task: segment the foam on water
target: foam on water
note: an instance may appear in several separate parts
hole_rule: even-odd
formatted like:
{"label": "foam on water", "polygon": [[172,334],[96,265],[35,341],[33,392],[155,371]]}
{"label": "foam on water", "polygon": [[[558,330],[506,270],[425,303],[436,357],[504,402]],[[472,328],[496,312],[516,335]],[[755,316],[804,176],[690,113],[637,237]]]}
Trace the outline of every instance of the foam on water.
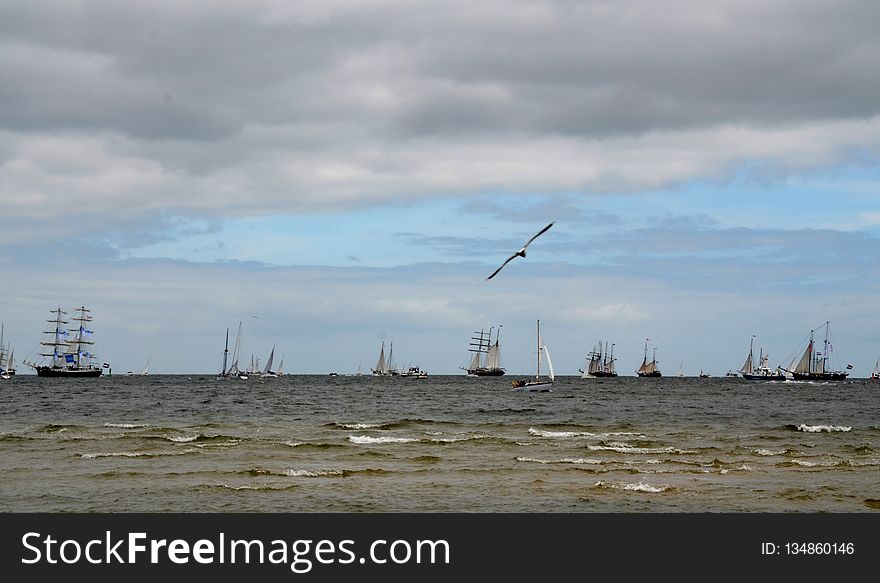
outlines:
{"label": "foam on water", "polygon": [[289,469],[284,474],[290,477],[326,477],[343,476],[345,471],[332,469],[328,470],[307,470],[303,469],[297,470]]}
{"label": "foam on water", "polygon": [[149,427],[149,424],[125,423],[118,423],[108,422],[104,423],[104,427],[111,428],[133,429],[137,429]]}
{"label": "foam on water", "polygon": [[86,453],[77,454],[84,459],[107,458],[119,457],[124,458],[147,458],[171,456],[185,455],[191,453],[195,453],[200,450],[195,449],[162,452],[108,452]]}
{"label": "foam on water", "polygon": [[852,426],[845,426],[841,425],[837,426],[833,425],[810,425],[803,423],[805,424],[794,425],[788,426],[798,431],[813,433],[826,432],[848,432],[852,430]]}
{"label": "foam on water", "polygon": [[618,489],[628,491],[650,493],[657,493],[670,492],[676,489],[671,486],[665,485],[657,486],[645,483],[641,481],[637,483],[621,483],[623,484],[608,483],[604,481],[599,481],[594,484],[594,487],[601,489]]}
{"label": "foam on water", "polygon": [[374,437],[366,436],[347,436],[350,442],[360,445],[382,444],[401,443],[409,443],[419,441],[415,438],[393,437],[389,436]]}
{"label": "foam on water", "polygon": [[696,450],[686,449],[671,447],[652,448],[640,447],[633,447],[618,445],[587,445],[588,449],[595,451],[611,451],[628,454],[652,454],[669,453],[681,455],[694,454],[700,453]]}
{"label": "foam on water", "polygon": [[607,463],[600,460],[585,458],[572,458],[550,459],[542,459],[518,456],[514,460],[521,462],[526,462],[544,464],[584,464],[597,465]]}

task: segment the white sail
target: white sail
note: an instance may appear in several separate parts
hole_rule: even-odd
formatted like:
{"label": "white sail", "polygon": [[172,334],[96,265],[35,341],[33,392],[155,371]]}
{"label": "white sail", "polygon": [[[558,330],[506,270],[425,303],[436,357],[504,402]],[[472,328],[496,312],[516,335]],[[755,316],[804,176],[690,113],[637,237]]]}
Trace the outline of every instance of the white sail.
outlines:
{"label": "white sail", "polygon": [[482,354],[478,352],[474,352],[470,362],[468,366],[468,370],[474,370],[481,367],[480,358],[480,354]]}
{"label": "white sail", "polygon": [[148,360],[141,374],[141,376],[148,376],[149,374],[149,370],[150,358],[148,358]]}
{"label": "white sail", "polygon": [[373,370],[374,374],[384,374],[387,370],[385,358],[384,347],[384,341],[382,345],[377,363]]}
{"label": "white sail", "polygon": [[266,364],[262,372],[264,374],[268,374],[272,372],[272,368],[274,356],[275,347],[274,344]]}
{"label": "white sail", "polygon": [[795,368],[793,372],[798,373],[810,373],[810,362],[812,357],[813,349],[813,343],[811,339],[803,355]]}
{"label": "white sail", "polygon": [[551,382],[555,379],[555,375],[554,370],[550,356],[549,348],[546,346],[544,346],[543,349],[546,355],[547,364],[549,372],[549,378]]}
{"label": "white sail", "polygon": [[279,377],[283,375],[283,369],[284,357],[283,354],[277,370],[276,373]]}
{"label": "white sail", "polygon": [[500,368],[500,363],[499,346],[497,342],[489,348],[486,359],[486,368],[493,369]]}
{"label": "white sail", "polygon": [[752,352],[750,351],[743,365],[740,370],[741,373],[746,374],[753,374]]}

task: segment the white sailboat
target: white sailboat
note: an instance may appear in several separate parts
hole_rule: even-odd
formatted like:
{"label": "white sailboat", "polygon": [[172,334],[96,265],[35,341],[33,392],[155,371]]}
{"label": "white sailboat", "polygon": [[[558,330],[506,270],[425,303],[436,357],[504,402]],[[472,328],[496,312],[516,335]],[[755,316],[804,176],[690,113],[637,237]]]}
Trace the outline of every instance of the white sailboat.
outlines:
{"label": "white sailboat", "polygon": [[272,371],[274,357],[275,348],[274,344],[266,364],[260,375],[262,379],[263,378],[277,378],[278,374],[274,371]]}
{"label": "white sailboat", "polygon": [[283,371],[284,360],[284,356],[283,354],[277,370],[276,371],[276,376],[281,377],[279,376],[283,376],[284,372]]}
{"label": "white sailboat", "polygon": [[393,353],[393,341],[390,345],[389,357],[385,360],[384,343],[383,341],[376,367],[372,370],[373,376],[399,376],[399,371],[393,367],[392,359]]}
{"label": "white sailboat", "polygon": [[224,351],[223,370],[218,378],[229,379],[234,379],[236,378],[244,380],[248,379],[246,372],[240,370],[239,365],[239,360],[241,349],[242,325],[240,321],[232,355],[232,363],[227,371],[226,366],[228,354],[228,328],[227,331],[226,342]]}
{"label": "white sailboat", "polygon": [[[543,344],[540,328],[540,320],[537,321],[537,372],[534,380],[517,380],[512,382],[513,389],[531,392],[550,392],[555,378],[555,375],[548,347]],[[541,373],[542,355],[546,356],[548,370],[549,374],[546,380],[541,377]]]}
{"label": "white sailboat", "polygon": [[873,382],[874,381],[880,380],[880,358],[879,356],[872,371],[870,378]]}
{"label": "white sailboat", "polygon": [[10,348],[9,354],[7,360],[5,364],[5,368],[2,369],[2,373],[0,373],[0,379],[7,380],[11,379],[14,374],[14,349]]}

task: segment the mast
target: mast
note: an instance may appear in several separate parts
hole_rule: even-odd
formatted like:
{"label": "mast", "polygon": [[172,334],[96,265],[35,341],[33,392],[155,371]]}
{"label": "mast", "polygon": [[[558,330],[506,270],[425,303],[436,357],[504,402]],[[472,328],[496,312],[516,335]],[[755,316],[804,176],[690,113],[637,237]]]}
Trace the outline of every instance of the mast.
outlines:
{"label": "mast", "polygon": [[542,345],[540,331],[540,320],[537,320],[537,370],[536,379],[540,379],[541,363],[541,359]]}
{"label": "mast", "polygon": [[59,306],[54,310],[49,312],[55,314],[55,318],[46,321],[51,324],[55,324],[55,330],[45,331],[44,333],[53,335],[51,341],[40,341],[41,345],[52,347],[52,353],[40,353],[40,356],[52,356],[52,368],[59,368],[58,364],[59,356],[58,347],[69,345],[66,341],[61,340],[62,337],[67,335],[67,331],[61,325],[69,323],[62,319],[62,315],[67,315]]}
{"label": "mast", "polygon": [[229,329],[227,326],[225,344],[223,356],[223,363],[221,375],[225,377],[227,370],[226,372],[228,356],[229,351],[228,348]]}
{"label": "mast", "polygon": [[614,364],[613,349],[615,345],[613,342],[611,345],[610,352],[609,367],[608,372],[613,373],[614,373]]}

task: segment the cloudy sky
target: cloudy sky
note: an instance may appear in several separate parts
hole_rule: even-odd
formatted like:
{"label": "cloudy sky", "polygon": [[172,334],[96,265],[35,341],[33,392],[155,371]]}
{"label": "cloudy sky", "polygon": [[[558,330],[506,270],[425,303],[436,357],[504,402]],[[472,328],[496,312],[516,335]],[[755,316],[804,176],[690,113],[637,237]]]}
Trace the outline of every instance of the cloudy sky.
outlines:
{"label": "cloudy sky", "polygon": [[[153,372],[209,372],[219,369],[225,331],[244,320],[244,351],[263,355],[276,343],[289,372],[352,371],[374,365],[381,341],[394,342],[397,365],[417,364],[434,373],[454,373],[467,362],[466,344],[473,330],[503,323],[503,364],[514,373],[534,368],[534,321],[539,317],[558,372],[574,373],[599,339],[614,341],[621,371],[630,375],[641,360],[644,338],[652,338],[664,373],[724,372],[741,366],[753,333],[776,364],[791,358],[811,329],[830,319],[840,366],[853,362],[856,376],[868,375],[880,350],[880,75],[880,6],[877,2],[572,0],[418,2],[409,0],[198,1],[41,1],[0,3],[0,317],[20,359],[36,352],[48,310],[57,305],[93,307],[99,353],[115,371],[140,370],[149,357]],[[557,225],[492,281],[483,278],[551,219]]]}

